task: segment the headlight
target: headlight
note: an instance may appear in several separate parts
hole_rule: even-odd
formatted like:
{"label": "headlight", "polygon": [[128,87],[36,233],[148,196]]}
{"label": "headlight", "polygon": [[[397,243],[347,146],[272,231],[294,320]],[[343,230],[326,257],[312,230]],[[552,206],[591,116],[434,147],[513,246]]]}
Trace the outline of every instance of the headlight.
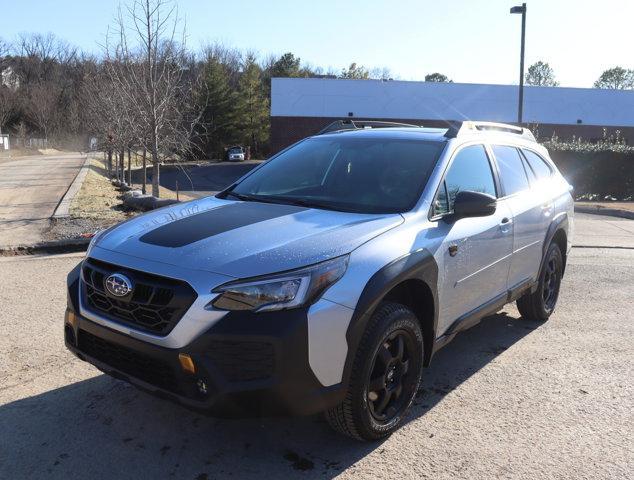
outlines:
{"label": "headlight", "polygon": [[311,303],[316,299],[329,287],[342,277],[346,270],[348,262],[348,255],[346,255],[301,269],[259,279],[243,280],[222,285],[212,291],[221,294],[211,302],[214,308],[222,310],[249,310],[258,312],[275,310],[288,309]]}

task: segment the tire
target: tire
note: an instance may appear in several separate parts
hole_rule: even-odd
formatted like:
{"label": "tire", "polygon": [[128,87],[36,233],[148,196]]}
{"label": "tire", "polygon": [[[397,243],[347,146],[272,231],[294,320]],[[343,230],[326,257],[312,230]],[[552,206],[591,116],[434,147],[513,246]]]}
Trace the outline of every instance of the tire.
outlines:
{"label": "tire", "polygon": [[422,334],[419,321],[411,310],[401,304],[385,302],[379,305],[369,322],[354,358],[350,382],[345,399],[341,404],[325,412],[326,419],[332,428],[338,432],[358,440],[371,441],[387,437],[399,427],[403,420],[419,387],[422,372],[424,347]]}
{"label": "tire", "polygon": [[522,317],[527,320],[545,322],[553,312],[555,308],[559,293],[563,270],[563,259],[561,251],[559,247],[556,243],[551,243],[546,254],[542,270],[540,273],[538,287],[534,293],[529,292],[517,300],[517,307]]}

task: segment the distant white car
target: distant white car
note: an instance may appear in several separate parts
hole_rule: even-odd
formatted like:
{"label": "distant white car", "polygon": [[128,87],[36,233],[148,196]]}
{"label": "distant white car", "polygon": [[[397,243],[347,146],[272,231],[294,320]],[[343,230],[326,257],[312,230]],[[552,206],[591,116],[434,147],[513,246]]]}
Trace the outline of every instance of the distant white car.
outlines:
{"label": "distant white car", "polygon": [[244,161],[245,159],[245,153],[243,148],[238,146],[234,147],[232,147],[228,149],[226,155],[226,159],[229,161]]}

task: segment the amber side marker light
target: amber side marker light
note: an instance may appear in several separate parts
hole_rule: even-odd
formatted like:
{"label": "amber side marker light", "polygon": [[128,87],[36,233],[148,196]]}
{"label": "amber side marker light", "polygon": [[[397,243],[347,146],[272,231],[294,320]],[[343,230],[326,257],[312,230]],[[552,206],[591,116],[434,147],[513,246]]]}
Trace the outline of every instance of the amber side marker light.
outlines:
{"label": "amber side marker light", "polygon": [[188,373],[193,374],[195,373],[195,367],[194,363],[192,359],[189,355],[181,353],[178,356],[181,367],[184,371]]}
{"label": "amber side marker light", "polygon": [[71,326],[76,327],[77,323],[78,323],[78,319],[75,313],[70,310],[66,310],[66,323],[70,324]]}

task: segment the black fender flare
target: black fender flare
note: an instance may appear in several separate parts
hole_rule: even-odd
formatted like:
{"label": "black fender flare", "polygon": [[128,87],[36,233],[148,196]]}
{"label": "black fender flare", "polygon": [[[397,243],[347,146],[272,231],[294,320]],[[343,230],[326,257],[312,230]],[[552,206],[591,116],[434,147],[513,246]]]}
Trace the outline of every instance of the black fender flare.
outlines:
{"label": "black fender flare", "polygon": [[[359,298],[346,334],[348,349],[343,375],[344,384],[348,386],[355,356],[366,327],[375,310],[389,291],[399,284],[407,280],[420,280],[424,282],[431,292],[433,299],[433,338],[425,340],[425,356],[427,362],[431,358],[436,332],[438,316],[438,294],[437,290],[438,274],[438,266],[434,257],[428,249],[420,249],[409,253],[389,263],[376,272],[366,284]],[[418,319],[424,321],[428,319]]]}
{"label": "black fender flare", "polygon": [[[559,230],[563,230],[567,239],[568,233],[568,216],[565,212],[553,218],[548,228],[542,248],[542,256],[538,272],[538,275],[541,275],[548,249],[554,237]],[[562,254],[564,261],[562,276],[565,271],[565,267],[567,252],[563,250]],[[537,282],[531,291],[534,292],[539,282]]]}

